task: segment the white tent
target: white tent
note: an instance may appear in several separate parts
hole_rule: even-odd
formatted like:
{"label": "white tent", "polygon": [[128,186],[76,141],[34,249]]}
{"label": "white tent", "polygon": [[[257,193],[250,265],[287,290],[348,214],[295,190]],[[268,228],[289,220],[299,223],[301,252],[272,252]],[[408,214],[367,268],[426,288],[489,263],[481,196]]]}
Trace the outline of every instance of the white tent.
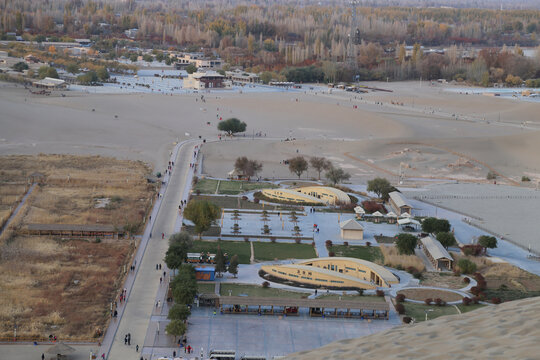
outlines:
{"label": "white tent", "polygon": [[406,218],[401,218],[403,219],[398,219],[397,223],[399,224],[397,225],[411,225],[409,224],[417,225],[421,225],[420,222],[414,219]]}
{"label": "white tent", "polygon": [[405,212],[406,213],[403,213],[399,216],[402,218],[410,218],[411,216],[410,214]]}
{"label": "white tent", "polygon": [[358,215],[363,215],[365,214],[365,210],[360,206],[356,206],[354,209],[355,213]]}
{"label": "white tent", "polygon": [[391,211],[389,212],[384,216],[388,217],[397,218],[397,215],[393,212]]}
{"label": "white tent", "polygon": [[384,216],[381,212],[377,211],[373,213],[372,216],[376,217],[380,217]]}

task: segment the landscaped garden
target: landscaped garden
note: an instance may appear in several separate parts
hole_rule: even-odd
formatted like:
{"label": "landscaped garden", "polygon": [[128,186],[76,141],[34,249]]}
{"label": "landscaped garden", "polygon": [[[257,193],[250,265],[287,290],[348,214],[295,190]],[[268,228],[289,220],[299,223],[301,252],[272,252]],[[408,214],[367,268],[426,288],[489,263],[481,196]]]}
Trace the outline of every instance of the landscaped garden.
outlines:
{"label": "landscaped garden", "polygon": [[[264,205],[252,202],[247,200],[243,200],[241,197],[233,196],[220,196],[198,195],[192,196],[192,200],[197,201],[206,200],[211,202],[218,206],[222,209],[249,209],[262,210]],[[268,206],[266,206],[267,209],[272,209]]]}
{"label": "landscaped garden", "polygon": [[202,194],[223,194],[236,195],[244,192],[256,190],[266,188],[275,188],[278,186],[272,183],[264,182],[233,181],[225,180],[205,179],[201,179],[197,181],[194,187],[195,192],[199,191]]}
{"label": "landscaped garden", "polygon": [[317,297],[317,299],[324,300],[340,300],[340,299],[344,301],[356,301],[369,303],[376,302],[384,302],[386,301],[384,297],[383,296],[379,296],[371,295],[373,296],[359,295],[341,295],[335,294],[331,293],[333,294],[327,294]]}
{"label": "landscaped garden", "polygon": [[316,252],[312,245],[308,244],[284,243],[255,242],[254,242],[253,243],[255,256],[256,260],[267,261],[276,259],[280,260],[293,258],[298,259],[307,259],[316,257]]}
{"label": "landscaped garden", "polygon": [[197,284],[197,289],[199,294],[211,294],[215,293],[215,283],[211,283],[199,282]]}
{"label": "landscaped garden", "polygon": [[239,263],[244,264],[250,264],[251,251],[249,243],[245,242],[231,241],[211,241],[197,240],[193,242],[193,247],[189,251],[194,253],[199,252],[207,252],[211,253],[216,254],[218,246],[219,244],[224,254],[226,253],[229,257],[229,259],[234,255],[238,255],[239,259]]}
{"label": "landscaped garden", "polygon": [[404,303],[405,311],[404,315],[413,318],[417,322],[421,322],[426,320],[426,312],[428,320],[431,320],[442,316],[459,314],[461,310],[461,312],[467,312],[475,310],[484,306],[479,304],[472,304],[467,306],[461,305],[457,305],[458,311],[455,306],[449,305],[441,306],[420,304],[410,303]]}
{"label": "landscaped garden", "polygon": [[358,246],[332,245],[329,251],[333,252],[335,256],[344,257],[349,257],[361,259],[373,262],[383,262],[383,256],[379,247],[367,246]]}
{"label": "landscaped garden", "polygon": [[411,288],[409,289],[404,289],[399,291],[399,294],[405,295],[407,299],[422,301],[426,299],[435,299],[439,298],[446,302],[451,302],[458,301],[462,300],[463,296],[454,292],[428,288]]}
{"label": "landscaped garden", "polygon": [[424,286],[441,287],[452,289],[458,289],[463,288],[467,285],[460,276],[455,276],[454,273],[436,272],[424,272],[420,281],[420,285]]}
{"label": "landscaped garden", "polygon": [[307,297],[310,294],[306,293],[288,291],[269,287],[265,289],[263,286],[253,285],[248,285],[228,283],[222,283],[220,291],[221,296],[239,296],[262,297],[266,297],[299,298]]}

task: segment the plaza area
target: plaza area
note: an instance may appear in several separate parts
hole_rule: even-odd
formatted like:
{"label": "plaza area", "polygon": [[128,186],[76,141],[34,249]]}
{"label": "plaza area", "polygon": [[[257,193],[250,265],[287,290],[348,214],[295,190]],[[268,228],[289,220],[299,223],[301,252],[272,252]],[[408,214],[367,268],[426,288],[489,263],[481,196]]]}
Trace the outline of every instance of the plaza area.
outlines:
{"label": "plaza area", "polygon": [[283,356],[295,352],[307,350],[322,346],[334,341],[369,335],[389,329],[400,324],[399,317],[392,311],[389,320],[375,320],[312,318],[307,314],[291,317],[236,315],[229,315],[213,314],[213,308],[193,308],[192,314],[189,319],[189,326],[187,335],[188,343],[195,349],[193,357],[200,355],[201,349],[206,356],[211,349],[235,350],[238,358],[243,355],[256,356],[263,356],[270,359],[275,356]]}

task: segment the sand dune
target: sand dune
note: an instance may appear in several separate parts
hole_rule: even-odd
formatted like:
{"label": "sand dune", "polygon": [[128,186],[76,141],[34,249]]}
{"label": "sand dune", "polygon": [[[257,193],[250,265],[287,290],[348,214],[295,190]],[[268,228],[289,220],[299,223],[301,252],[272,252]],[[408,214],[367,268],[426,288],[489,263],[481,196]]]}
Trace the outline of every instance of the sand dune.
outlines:
{"label": "sand dune", "polygon": [[406,325],[376,334],[356,339],[352,339],[335,342],[315,350],[292,354],[286,358],[294,360],[313,359],[420,359],[538,359],[540,332],[538,325],[540,321],[540,298],[530,298],[481,309],[462,315],[448,316],[410,326]]}
{"label": "sand dune", "polygon": [[[261,146],[262,142],[243,143],[241,151],[254,157],[267,158],[279,165],[279,160],[297,152],[307,155],[321,154],[328,157],[345,159],[338,164],[349,169],[354,180],[362,180],[367,176],[397,174],[401,162],[409,163],[410,178],[427,174],[452,178],[484,178],[488,167],[475,165],[478,169],[450,166],[461,161],[454,156],[434,149],[419,148],[423,153],[415,157],[406,156],[389,158],[391,154],[411,147],[408,143],[423,143],[455,150],[496,169],[506,176],[519,179],[523,173],[540,173],[540,164],[537,156],[539,132],[534,131],[534,124],[522,129],[519,124],[526,121],[535,121],[540,110],[540,103],[528,103],[482,96],[447,93],[436,87],[421,86],[413,82],[382,84],[394,93],[351,94],[346,92],[322,93],[307,92],[239,93],[230,91],[205,94],[206,102],[199,101],[201,94],[188,94],[169,96],[153,94],[88,94],[69,91],[66,97],[54,96],[46,97],[29,95],[24,89],[5,84],[0,85],[0,154],[68,153],[81,154],[99,154],[146,161],[160,170],[175,141],[198,136],[214,140],[217,134],[216,125],[219,118],[238,117],[248,124],[247,136],[259,131],[271,138],[283,139],[290,136],[299,140],[293,145],[281,143]],[[489,123],[478,120],[483,113],[497,113],[506,109],[512,114],[511,122]],[[263,177],[291,176],[283,167],[265,166]],[[223,176],[225,168],[229,171],[234,159],[225,154],[220,160],[232,162],[214,171],[209,158],[208,166],[212,175]],[[477,120],[455,119],[448,115],[458,111]],[[389,104],[392,100],[404,102],[404,107]],[[346,151],[361,161],[345,156]],[[378,105],[373,101],[384,101],[384,106]],[[370,163],[380,166],[382,172]]]}

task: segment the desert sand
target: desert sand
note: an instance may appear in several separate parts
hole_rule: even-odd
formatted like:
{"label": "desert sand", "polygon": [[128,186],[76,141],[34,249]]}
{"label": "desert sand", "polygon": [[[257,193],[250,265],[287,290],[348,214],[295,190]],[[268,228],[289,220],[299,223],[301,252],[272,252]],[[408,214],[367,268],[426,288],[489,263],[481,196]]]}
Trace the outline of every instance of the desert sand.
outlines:
{"label": "desert sand", "polygon": [[[452,92],[450,85],[421,85],[417,82],[371,84],[394,91],[356,94],[343,91],[311,90],[306,85],[301,91],[261,92],[216,91],[209,93],[168,95],[148,94],[91,94],[67,90],[64,98],[57,94],[47,97],[31,95],[21,87],[0,83],[0,155],[12,154],[60,153],[105,155],[125,159],[141,160],[151,165],[155,171],[163,171],[166,159],[175,142],[188,138],[200,137],[209,141],[203,149],[203,172],[209,176],[226,177],[238,156],[246,156],[263,162],[262,179],[295,179],[294,175],[280,161],[297,155],[326,157],[350,173],[352,183],[363,183],[376,176],[385,176],[397,185],[401,166],[405,186],[417,187],[438,182],[464,182],[487,183],[486,176],[490,170],[498,174],[497,184],[535,188],[540,180],[540,103]],[[247,123],[247,134],[218,142],[216,126],[220,118],[237,117]],[[525,223],[535,224],[537,215],[533,212],[522,213]],[[499,215],[482,214],[487,226],[500,220]],[[519,228],[509,236],[518,243],[523,235]],[[310,169],[302,179],[316,178],[317,174]],[[525,175],[531,177],[532,182],[522,183],[520,178]],[[530,235],[526,237],[524,247],[530,242]],[[498,228],[494,232],[511,234]]]}
{"label": "desert sand", "polygon": [[[353,179],[376,174],[397,174],[401,162],[407,177],[432,177],[483,180],[490,167],[514,181],[526,173],[540,179],[540,160],[534,154],[540,150],[540,120],[537,115],[540,110],[540,103],[529,103],[491,97],[444,92],[442,88],[408,82],[383,84],[394,93],[353,94],[335,90],[332,94],[311,91],[248,93],[226,91],[204,94],[206,102],[199,101],[201,94],[187,94],[170,96],[153,94],[88,94],[68,90],[65,97],[55,96],[48,97],[30,96],[26,90],[0,83],[0,154],[52,153],[101,154],[146,161],[159,170],[174,142],[185,138],[198,136],[216,140],[218,118],[238,117],[248,124],[247,136],[260,132],[264,135],[260,140],[277,139],[277,144],[260,146],[260,142],[244,143],[221,160],[231,161],[227,166],[228,172],[237,153],[271,157],[279,165],[282,156],[297,152],[308,155],[320,154],[335,158],[336,162],[350,169]],[[223,176],[226,168],[212,168],[210,155],[206,171],[215,176]],[[282,147],[280,140],[289,137],[304,141]],[[272,177],[279,167],[263,169],[262,177]],[[403,102],[404,106],[392,105],[390,101]],[[215,151],[209,146],[208,151],[221,152],[221,145]],[[455,119],[452,114],[461,114],[462,118]],[[269,145],[276,150],[268,154]],[[489,123],[482,118],[493,119]],[[499,112],[502,120],[498,123]]]}
{"label": "desert sand", "polygon": [[537,325],[540,320],[540,298],[531,298],[494,306],[490,306],[467,314],[441,317],[434,320],[413,325],[406,325],[376,334],[356,339],[352,339],[335,342],[318,349],[292,354],[285,358],[293,360],[318,359],[449,359],[538,359],[540,329]]}

